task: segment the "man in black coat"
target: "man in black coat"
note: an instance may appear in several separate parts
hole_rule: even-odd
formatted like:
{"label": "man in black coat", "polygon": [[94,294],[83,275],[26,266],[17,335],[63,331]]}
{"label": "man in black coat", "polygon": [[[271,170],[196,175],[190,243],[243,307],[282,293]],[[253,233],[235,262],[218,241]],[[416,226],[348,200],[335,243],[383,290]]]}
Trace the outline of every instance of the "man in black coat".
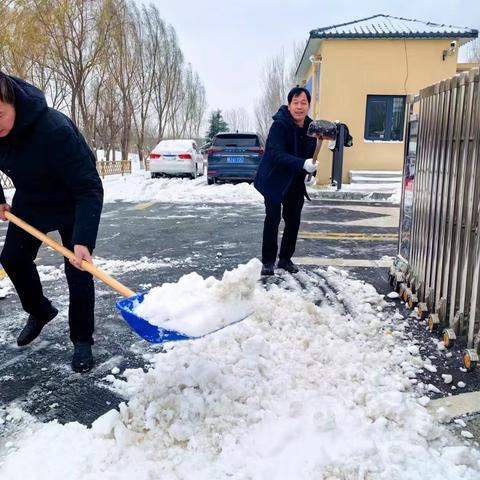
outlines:
{"label": "man in black coat", "polygon": [[266,215],[264,225],[262,251],[262,275],[273,275],[278,247],[278,230],[282,214],[285,226],[280,248],[278,267],[286,270],[291,273],[298,273],[298,268],[291,260],[295,249],[305,195],[308,199],[305,184],[305,177],[307,173],[313,173],[316,168],[312,160],[317,140],[307,135],[308,127],[312,120],[307,116],[311,100],[310,91],[300,87],[295,87],[287,94],[288,106],[283,105],[273,117],[274,121],[270,129],[266,144],[266,148],[256,176],[254,184],[256,188],[264,197]]}
{"label": "man in black coat", "polygon": [[[103,187],[95,166],[95,156],[74,124],[67,116],[47,106],[45,96],[39,89],[19,79],[0,73],[0,169],[11,178],[16,188],[11,207],[7,204],[3,190],[0,185],[0,220],[6,220],[5,212],[10,211],[43,232],[59,231],[63,244],[75,252],[75,259],[70,262],[65,259],[65,270],[70,294],[69,315],[70,338],[74,345],[72,369],[77,372],[89,371],[93,365],[92,351],[94,324],[94,286],[92,276],[80,267],[82,260],[92,261],[91,254],[95,246],[103,200]],[[37,270],[34,262],[41,242],[10,222],[0,261],[16,289],[23,308],[29,315],[27,322],[17,340],[19,346],[27,345],[39,335],[43,327],[57,315],[58,311],[44,295]]]}

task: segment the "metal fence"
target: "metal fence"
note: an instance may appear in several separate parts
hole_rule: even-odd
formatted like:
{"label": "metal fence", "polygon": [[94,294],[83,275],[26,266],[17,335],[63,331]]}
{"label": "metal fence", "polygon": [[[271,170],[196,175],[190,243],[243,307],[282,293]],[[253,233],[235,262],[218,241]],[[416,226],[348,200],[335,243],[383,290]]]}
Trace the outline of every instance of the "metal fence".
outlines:
{"label": "metal fence", "polygon": [[471,371],[478,362],[478,351],[480,344],[480,309],[479,286],[480,264],[480,236],[478,231],[480,218],[480,72],[476,69],[441,82],[422,90],[419,96],[409,99],[410,120],[417,121],[413,114],[414,104],[419,102],[418,128],[416,149],[415,174],[411,175],[411,139],[407,137],[401,210],[399,254],[391,273],[391,279],[411,308],[416,306],[420,317],[428,317],[428,324],[431,330],[443,325],[443,337],[446,347],[452,346],[455,341],[467,347],[464,356],[464,364]]}
{"label": "metal fence", "polygon": [[127,160],[120,161],[103,162],[97,162],[97,168],[99,175],[103,178],[108,175],[121,174],[122,176],[125,174],[131,174],[132,168],[131,161]]}
{"label": "metal fence", "polygon": [[[126,174],[131,174],[132,168],[131,161],[116,161],[112,162],[97,162],[96,164],[99,175],[103,178],[108,175],[119,174],[123,175]],[[15,188],[11,180],[8,176],[1,172],[0,173],[0,183],[3,189]]]}

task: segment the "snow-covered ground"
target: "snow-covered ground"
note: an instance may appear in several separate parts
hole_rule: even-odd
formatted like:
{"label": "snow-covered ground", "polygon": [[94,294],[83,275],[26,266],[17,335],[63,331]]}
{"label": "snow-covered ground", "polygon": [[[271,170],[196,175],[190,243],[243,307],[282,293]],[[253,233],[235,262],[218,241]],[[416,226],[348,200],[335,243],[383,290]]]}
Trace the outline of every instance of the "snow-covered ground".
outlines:
{"label": "snow-covered ground", "polygon": [[[125,397],[126,401],[97,420],[91,429],[76,423],[61,425],[55,422],[40,424],[14,408],[0,419],[1,424],[22,424],[23,434],[11,440],[0,470],[1,480],[32,478],[37,480],[136,479],[423,479],[479,479],[480,452],[453,436],[426,410],[428,385],[416,384],[415,373],[427,364],[404,338],[404,321],[400,315],[385,315],[386,302],[372,287],[331,268],[317,271],[342,301],[316,306],[320,293],[312,289],[289,291],[273,285],[268,290],[258,284],[254,292],[255,313],[244,321],[197,340],[167,344],[164,352],[150,355],[151,367],[147,372],[141,370],[113,371],[104,379],[106,385]],[[303,282],[308,285],[310,277],[304,272]]]}
{"label": "snow-covered ground", "polygon": [[[245,182],[237,184],[223,184],[207,185],[206,175],[201,176],[194,180],[186,178],[150,178],[150,173],[140,169],[138,162],[132,157],[132,174],[123,176],[119,175],[106,176],[103,181],[105,192],[104,202],[109,203],[120,201],[127,202],[162,202],[185,203],[243,203],[263,204],[263,198],[252,185]],[[391,193],[389,201],[393,203],[399,203],[401,194],[401,183],[377,184],[342,184],[342,192],[363,192],[366,196],[374,192]],[[11,202],[14,190],[10,189],[5,191],[7,201]],[[318,189],[309,184],[306,189],[314,196]],[[333,186],[329,190],[336,191]]]}
{"label": "snow-covered ground", "polygon": [[[248,183],[207,185],[206,176],[202,176],[193,181],[185,178],[169,178],[151,179],[148,172],[137,170],[127,176],[107,176],[103,181],[105,189],[105,202],[125,201],[136,202],[147,202],[151,201],[160,202],[188,203],[192,202],[239,203],[248,203],[263,204],[263,198],[255,189],[253,185]],[[391,193],[389,201],[393,203],[399,203],[401,194],[401,183],[383,184],[366,184],[342,184],[342,192],[363,192],[366,197],[374,192]],[[314,196],[319,190],[308,185],[307,190]]]}
{"label": "snow-covered ground", "polygon": [[[380,183],[358,183],[342,184],[341,192],[363,193],[366,199],[375,193],[390,194],[386,201],[393,203],[400,203],[401,199],[401,193],[402,183],[400,182]],[[313,193],[317,191],[336,191],[336,187],[321,187],[308,190]]]}
{"label": "snow-covered ground", "polygon": [[[0,429],[12,433],[0,458],[0,480],[34,479],[39,480],[129,480],[178,479],[201,480],[239,479],[298,480],[411,480],[472,480],[480,478],[480,454],[466,432],[462,441],[440,423],[446,419],[442,410],[433,417],[426,408],[431,387],[417,380],[416,375],[431,364],[406,335],[406,322],[371,285],[352,279],[344,272],[331,268],[298,273],[303,289],[286,277],[287,290],[272,283],[267,289],[256,281],[259,272],[251,268],[245,281],[254,288],[250,290],[253,312],[247,319],[199,339],[166,344],[163,353],[149,353],[150,369],[120,371],[115,367],[104,379],[104,388],[111,388],[126,401],[97,420],[91,429],[77,423],[40,423],[14,406],[0,411]],[[206,185],[203,177],[196,180],[150,180],[142,171],[131,176],[107,178],[104,183],[107,201],[261,202],[251,185]],[[106,270],[128,272],[132,265],[99,260]],[[336,291],[328,303],[313,277],[323,281],[326,290]],[[54,279],[60,273],[56,268],[40,272],[44,279]],[[0,281],[0,289],[8,287],[7,280]],[[164,268],[163,261],[154,268]]]}
{"label": "snow-covered ground", "polygon": [[383,183],[360,183],[342,184],[342,191],[351,192],[363,192],[367,194],[371,194],[374,192],[389,193],[390,197],[388,198],[388,202],[395,203],[400,203],[401,199],[401,192],[402,184],[399,180],[399,182]]}
{"label": "snow-covered ground", "polygon": [[219,203],[263,203],[263,198],[249,183],[208,185],[205,175],[194,180],[183,178],[161,178],[151,179],[149,173],[139,170],[123,177],[118,175],[105,177],[103,181],[105,192],[105,202],[123,201],[128,202],[147,202],[202,203],[214,202]]}

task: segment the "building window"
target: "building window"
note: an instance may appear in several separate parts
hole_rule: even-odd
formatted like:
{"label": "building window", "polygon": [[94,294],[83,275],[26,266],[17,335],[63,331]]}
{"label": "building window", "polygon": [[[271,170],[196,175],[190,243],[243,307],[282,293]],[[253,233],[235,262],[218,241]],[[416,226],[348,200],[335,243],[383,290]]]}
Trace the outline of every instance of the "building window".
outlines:
{"label": "building window", "polygon": [[[306,83],[305,87],[309,92],[312,97],[312,94],[313,80],[311,76]],[[312,110],[313,102],[311,102],[308,114],[311,116],[312,116]]]}
{"label": "building window", "polygon": [[404,118],[405,112],[405,96],[369,95],[367,95],[366,119],[365,126],[365,139],[377,141],[403,141]]}
{"label": "building window", "polygon": [[305,87],[309,92],[311,96],[312,93],[312,87],[313,83],[312,81],[312,77],[310,77],[306,83]]}

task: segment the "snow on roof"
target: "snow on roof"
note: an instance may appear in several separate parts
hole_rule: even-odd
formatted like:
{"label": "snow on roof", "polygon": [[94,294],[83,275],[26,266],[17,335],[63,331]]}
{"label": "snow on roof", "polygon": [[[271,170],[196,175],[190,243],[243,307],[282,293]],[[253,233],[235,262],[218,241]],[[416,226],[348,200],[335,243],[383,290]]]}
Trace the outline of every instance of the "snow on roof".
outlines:
{"label": "snow on roof", "polygon": [[450,25],[440,24],[413,19],[409,19],[381,14],[366,18],[337,25],[315,29],[310,32],[310,38],[403,38],[407,37],[420,38],[442,38],[459,37],[474,38],[478,37],[478,30],[465,27],[459,27]]}

